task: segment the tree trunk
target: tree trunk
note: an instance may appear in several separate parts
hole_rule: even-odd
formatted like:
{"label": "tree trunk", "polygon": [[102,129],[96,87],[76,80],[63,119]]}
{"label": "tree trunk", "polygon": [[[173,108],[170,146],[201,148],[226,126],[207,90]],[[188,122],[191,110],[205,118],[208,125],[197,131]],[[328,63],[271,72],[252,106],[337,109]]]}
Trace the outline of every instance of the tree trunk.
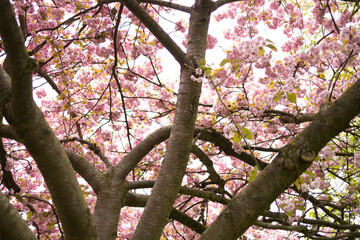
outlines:
{"label": "tree trunk", "polygon": [[22,218],[18,212],[9,202],[6,196],[0,192],[0,227],[1,225],[0,232],[0,239],[14,239],[31,240],[35,240],[36,238],[28,227],[26,222]]}
{"label": "tree trunk", "polygon": [[21,30],[17,24],[13,9],[9,1],[5,0],[0,0],[0,33],[10,66],[11,86],[4,87],[7,81],[7,76],[2,72],[0,75],[0,85],[1,89],[11,89],[9,102],[1,103],[3,112],[6,119],[14,129],[17,136],[22,139],[23,143],[37,164],[44,178],[53,200],[66,235],[68,239],[98,239],[93,218],[85,201],[70,162],[61,144],[46,121],[42,113],[37,107],[32,97],[32,84],[33,70],[36,64],[33,60],[29,58],[27,51],[24,45],[24,41]]}
{"label": "tree trunk", "polygon": [[193,66],[181,65],[180,85],[176,108],[175,117],[169,141],[166,148],[165,158],[148,202],[147,203],[143,214],[134,235],[133,239],[137,240],[142,239],[147,240],[160,238],[163,229],[167,222],[167,219],[172,209],[172,206],[177,196],[186,168],[188,160],[195,127],[199,99],[201,91],[201,84],[192,80],[190,76],[195,75],[194,70],[196,63],[205,57],[205,53],[207,40],[207,33],[210,17],[212,2],[209,0],[197,0],[191,12],[187,50],[187,58],[195,61]]}
{"label": "tree trunk", "polygon": [[107,189],[100,190],[97,194],[97,198],[94,215],[97,231],[101,240],[107,240],[116,239],[120,213],[127,191],[126,187],[121,187],[121,183],[115,185],[109,182],[103,187]]}

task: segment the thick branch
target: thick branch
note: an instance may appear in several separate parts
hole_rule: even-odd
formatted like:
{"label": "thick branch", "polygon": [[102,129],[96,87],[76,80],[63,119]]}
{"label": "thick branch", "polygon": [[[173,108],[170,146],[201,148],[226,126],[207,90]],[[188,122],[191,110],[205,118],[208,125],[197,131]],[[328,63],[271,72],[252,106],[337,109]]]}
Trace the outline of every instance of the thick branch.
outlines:
{"label": "thick branch", "polygon": [[6,138],[14,140],[21,142],[22,142],[18,136],[16,134],[14,130],[11,126],[7,125],[0,124],[0,137]]}
{"label": "thick branch", "polygon": [[1,136],[0,139],[0,163],[1,169],[3,173],[2,178],[2,182],[10,192],[11,188],[15,194],[21,190],[20,188],[15,181],[11,172],[6,169],[6,165],[7,159],[6,152],[4,148],[3,142]]}
{"label": "thick branch", "polygon": [[264,111],[266,117],[269,114],[273,114],[276,116],[280,116],[279,120],[283,123],[293,123],[300,124],[300,123],[312,121],[317,117],[318,113],[301,113],[297,115],[294,115],[290,113],[277,110],[268,110]]}
{"label": "thick branch", "polygon": [[268,229],[279,229],[289,231],[293,231],[302,232],[307,231],[307,228],[304,226],[299,225],[291,226],[293,225],[287,226],[276,224],[267,223],[259,221],[256,221],[254,225],[260,227],[262,227]]}
{"label": "thick branch", "polygon": [[125,195],[127,194],[127,190],[123,183],[124,182],[118,182],[112,181],[111,173],[106,175],[106,184],[98,191],[97,195],[97,199],[94,212],[94,217],[96,222],[96,226],[98,234],[101,240],[115,240],[117,236],[117,232],[119,221],[120,212],[122,207],[125,200]]}
{"label": "thick branch", "polygon": [[248,164],[252,166],[256,166],[258,162],[262,170],[263,169],[267,166],[267,163],[263,162],[249,154],[244,152],[239,153],[235,152],[233,148],[232,147],[232,143],[227,139],[219,133],[214,130],[204,129],[202,129],[199,134],[199,139],[210,142],[219,147],[226,155],[235,157]]}
{"label": "thick branch", "polygon": [[140,160],[144,157],[157,145],[169,138],[171,129],[171,125],[166,127],[163,127],[159,129],[152,133],[142,141],[127,154],[116,167],[117,177],[119,180],[123,180],[136,166]]}
{"label": "thick branch", "polygon": [[160,26],[139,4],[136,0],[121,0],[122,3],[141,21],[141,23],[145,25],[157,39],[172,55],[179,63],[181,65],[183,65],[186,61],[186,55],[181,49],[171,38]]}
{"label": "thick branch", "polygon": [[[137,145],[133,150],[128,153],[116,167],[120,178],[126,177],[137,164],[158,144],[166,140],[170,135],[171,130],[171,126],[167,126],[159,129],[152,133],[146,138]],[[255,166],[257,160],[264,169],[268,164],[259,160],[261,159],[254,159],[250,154],[243,152],[239,154],[235,152],[232,148],[232,143],[218,132],[205,129],[197,128],[195,132],[195,136],[199,135],[199,139],[205,141],[212,143],[216,146],[220,147],[221,151],[222,149],[226,155],[230,156],[234,156],[240,160],[245,162],[252,166]],[[0,136],[7,138],[16,140],[22,142],[19,137],[15,135],[14,131],[11,126],[7,125],[0,125]],[[262,149],[252,148],[253,150],[268,151],[278,152],[278,149]],[[209,168],[207,164],[203,163]]]}
{"label": "thick branch", "polygon": [[2,119],[3,113],[5,110],[5,106],[9,103],[11,91],[11,81],[9,76],[4,69],[0,67],[0,121],[2,124]]}
{"label": "thick branch", "polygon": [[[123,179],[131,172],[142,159],[144,157],[158,144],[164,141],[169,138],[171,130],[171,126],[167,126],[159,129],[152,133],[146,138],[142,141],[126,155],[118,165],[117,170],[118,178]],[[252,166],[255,166],[257,161],[263,169],[267,166],[267,163],[263,162],[249,154],[244,152],[240,153],[235,152],[232,147],[232,143],[218,132],[206,129],[198,128],[195,130],[194,137],[198,136],[198,139],[212,143],[220,148],[226,155],[235,157],[244,162]]]}
{"label": "thick branch", "polygon": [[70,138],[62,140],[59,142],[64,142],[77,141],[83,144],[84,144],[88,145],[89,149],[95,153],[104,163],[108,169],[112,168],[112,165],[110,161],[96,144],[88,141],[86,140],[81,139],[83,138],[73,137],[75,138]]}
{"label": "thick branch", "polygon": [[[151,195],[150,196],[148,202],[139,222],[138,226],[133,237],[134,240],[146,239],[147,240],[160,238],[164,226],[165,226],[173,204],[176,199],[183,177],[185,173],[195,128],[195,124],[201,90],[201,84],[192,80],[191,76],[195,73],[188,66],[182,65],[179,88],[179,92],[175,112],[174,123],[169,141],[166,148],[165,157]],[[189,33],[187,51],[189,59],[193,59],[197,62],[205,58],[205,54],[207,39],[207,34],[211,11],[212,2],[209,0],[197,0],[192,9],[190,18]]]}
{"label": "thick branch", "polygon": [[[360,225],[354,224],[348,224],[346,225],[333,223],[333,222],[316,219],[308,219],[304,218],[299,221],[298,225],[290,225],[287,223],[285,223],[286,218],[287,220],[287,215],[283,213],[282,214],[278,213],[272,213],[268,214],[263,214],[267,216],[272,215],[274,215],[268,219],[264,219],[264,221],[256,221],[254,225],[268,229],[279,229],[289,231],[296,231],[300,232],[305,233],[308,231],[309,226],[314,227],[326,227],[331,228],[337,230],[355,230],[360,228]],[[280,224],[271,224],[271,223],[276,221],[282,223]],[[304,225],[299,225],[301,224],[299,223],[306,224],[306,226]],[[275,215],[280,215],[278,216],[273,216]]]}
{"label": "thick branch", "polygon": [[311,113],[307,114],[300,114],[292,117],[286,116],[282,116],[278,119],[283,123],[294,123],[298,124],[306,122],[313,121],[316,117],[319,114],[317,113]]}
{"label": "thick branch", "polygon": [[5,0],[0,0],[0,33],[10,65],[11,87],[11,97],[9,109],[5,113],[5,118],[14,129],[17,136],[21,138],[26,148],[36,162],[43,176],[51,194],[66,234],[69,239],[97,239],[97,235],[94,222],[83,196],[70,162],[63,148],[52,130],[47,123],[42,113],[37,107],[32,98],[32,71],[34,66],[27,53],[21,31],[17,24],[14,12],[9,1]]}
{"label": "thick branch", "polygon": [[[214,4],[214,6],[212,10],[213,11],[214,11],[218,8],[226,4],[233,2],[238,2],[239,0],[217,0]],[[241,1],[243,0],[240,0]]]}
{"label": "thick branch", "polygon": [[[215,202],[221,203],[225,205],[229,202],[229,200],[212,192],[208,191],[204,191],[199,189],[195,189],[183,186],[181,186],[179,192],[181,194],[189,195],[195,197],[197,197],[209,200]],[[155,182],[154,180],[147,180],[149,181],[144,181],[128,182],[128,188],[131,189],[147,188],[151,188],[154,186]]]}
{"label": "thick branch", "polygon": [[85,159],[70,151],[66,151],[66,153],[75,171],[80,174],[93,189],[96,193],[98,192],[103,184],[105,184],[103,176],[96,168]]}
{"label": "thick branch", "polygon": [[225,205],[228,204],[229,200],[223,197],[213,193],[214,192],[200,190],[198,189],[194,189],[182,186],[183,187],[180,187],[179,193],[192,196],[201,198],[209,200],[215,202],[221,203]]}
{"label": "thick branch", "polygon": [[0,192],[0,229],[0,239],[15,239],[34,240],[36,239],[27,225],[18,212],[9,202],[6,196]]}
{"label": "thick branch", "polygon": [[12,85],[11,91],[12,95],[12,99],[13,111],[18,115],[26,114],[28,110],[33,108],[32,93],[32,71],[34,67],[33,63],[30,59],[26,49],[24,46],[24,42],[23,35],[16,21],[13,9],[9,1],[5,0],[0,0],[0,34],[7,54],[8,62],[11,67],[9,73],[11,77]]}
{"label": "thick branch", "polygon": [[[87,160],[72,152],[68,151],[66,151],[66,153],[75,171],[81,175],[89,184],[94,190],[96,192],[101,186],[103,179],[102,174],[97,171]],[[23,142],[15,133],[12,127],[8,125],[1,125],[0,123],[0,136],[6,138],[15,140],[19,142]]]}
{"label": "thick branch", "polygon": [[166,1],[158,0],[141,0],[140,2],[144,3],[157,4],[155,5],[166,7],[177,10],[189,13],[191,12],[191,7],[189,7],[175,3]]}
{"label": "thick branch", "polygon": [[192,153],[196,155],[199,159],[206,167],[209,174],[210,178],[211,179],[218,184],[221,189],[223,189],[225,182],[216,171],[213,166],[213,163],[205,153],[198,147],[194,144],[193,143],[191,150]]}
{"label": "thick branch", "polygon": [[[205,231],[206,227],[185,214],[175,208],[172,208],[169,218],[177,221],[188,227],[194,231],[200,234]],[[126,196],[125,202],[125,206],[140,207],[145,207],[147,201],[149,197],[150,196],[137,194],[129,193]]]}
{"label": "thick branch", "polygon": [[44,78],[55,91],[59,94],[62,92],[58,89],[58,88],[56,84],[52,79],[44,70],[39,67],[38,66],[35,70],[36,73],[40,76]]}
{"label": "thick branch", "polygon": [[279,153],[279,155],[241,192],[235,196],[215,221],[209,226],[200,239],[210,239],[214,240],[219,239],[236,239],[248,229],[256,220],[259,215],[267,209],[274,200],[298,178],[311,164],[318,152],[334,137],[347,127],[349,123],[360,111],[360,96],[358,93],[360,90],[360,80],[359,80],[332,104],[321,111],[319,115],[313,122]]}
{"label": "thick branch", "polygon": [[338,224],[328,221],[321,220],[315,219],[301,219],[302,224],[303,223],[315,225],[319,226],[323,226],[328,227],[339,230],[342,229],[351,229],[353,230],[360,229],[360,225],[356,224]]}

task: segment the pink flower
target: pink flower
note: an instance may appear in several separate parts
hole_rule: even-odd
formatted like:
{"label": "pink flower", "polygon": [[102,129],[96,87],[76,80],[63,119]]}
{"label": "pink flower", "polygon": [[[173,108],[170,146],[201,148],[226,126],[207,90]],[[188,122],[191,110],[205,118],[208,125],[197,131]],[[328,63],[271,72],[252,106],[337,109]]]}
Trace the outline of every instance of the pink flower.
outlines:
{"label": "pink flower", "polygon": [[56,21],[57,19],[57,21],[61,20],[62,16],[62,12],[61,9],[57,8],[55,8],[51,10],[51,12],[53,15]]}
{"label": "pink flower", "polygon": [[191,80],[193,80],[193,81],[201,83],[202,82],[204,78],[202,77],[200,77],[198,78],[192,75],[191,76]]}
{"label": "pink flower", "polygon": [[5,169],[3,170],[7,171],[10,171],[13,167],[13,163],[11,161],[7,160],[5,165]]}
{"label": "pink flower", "polygon": [[300,185],[300,188],[302,192],[306,192],[308,189],[308,188],[307,184],[304,183]]}
{"label": "pink flower", "polygon": [[143,45],[139,47],[140,54],[141,53],[144,55],[148,55],[153,51],[153,47],[150,45]]}
{"label": "pink flower", "polygon": [[207,47],[205,48],[209,49],[213,49],[217,43],[217,38],[209,34],[207,38]]}
{"label": "pink flower", "polygon": [[40,90],[36,92],[36,94],[39,99],[45,97],[47,95],[44,89],[40,89]]}
{"label": "pink flower", "polygon": [[178,31],[182,32],[183,34],[186,30],[186,29],[182,22],[180,21],[178,21],[175,26],[175,30]]}
{"label": "pink flower", "polygon": [[294,203],[290,203],[285,206],[284,207],[284,211],[289,212],[294,210],[295,208],[295,207]]}
{"label": "pink flower", "polygon": [[354,213],[359,214],[360,214],[360,208],[355,208],[353,211]]}
{"label": "pink flower", "polygon": [[311,183],[311,187],[314,189],[316,189],[320,188],[321,182],[322,180],[321,179],[317,177],[314,182]]}
{"label": "pink flower", "polygon": [[280,2],[278,1],[272,1],[270,4],[270,9],[275,10],[276,11],[280,6]]}
{"label": "pink flower", "polygon": [[354,166],[356,167],[360,167],[360,153],[355,153],[354,156]]}
{"label": "pink flower", "polygon": [[58,0],[57,3],[58,6],[61,7],[65,7],[66,5],[66,1],[64,0]]}
{"label": "pink flower", "polygon": [[325,147],[321,150],[322,154],[325,159],[332,159],[335,155],[334,151],[332,150],[330,146],[327,146]]}

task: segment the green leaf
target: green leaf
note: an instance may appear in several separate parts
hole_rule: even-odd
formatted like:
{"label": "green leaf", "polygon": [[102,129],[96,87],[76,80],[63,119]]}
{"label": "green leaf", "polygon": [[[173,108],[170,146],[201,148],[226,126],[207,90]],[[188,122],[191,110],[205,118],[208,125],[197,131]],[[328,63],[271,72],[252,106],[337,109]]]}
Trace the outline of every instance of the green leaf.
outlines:
{"label": "green leaf", "polygon": [[297,100],[296,95],[295,93],[288,94],[290,93],[286,93],[287,97],[289,101],[296,104],[296,98]]}
{"label": "green leaf", "polygon": [[274,97],[274,102],[278,102],[276,101],[280,100],[281,96],[283,95],[283,91],[280,91],[276,93]]}
{"label": "green leaf", "polygon": [[288,212],[286,212],[286,214],[288,217],[292,217],[293,213],[292,215],[292,211]]}
{"label": "green leaf", "polygon": [[263,47],[259,47],[259,56],[263,56],[265,52],[265,51]]}
{"label": "green leaf", "polygon": [[206,63],[206,61],[203,57],[198,63],[199,66],[205,65]]}
{"label": "green leaf", "polygon": [[212,69],[208,67],[204,70],[204,72],[206,76],[210,76],[212,72]]}
{"label": "green leaf", "polygon": [[241,139],[242,139],[241,135],[237,132],[235,132],[234,135],[234,140],[236,143],[240,143]]}
{"label": "green leaf", "polygon": [[294,183],[294,184],[299,190],[299,181],[297,179]]}
{"label": "green leaf", "polygon": [[258,171],[258,169],[257,164],[252,170],[249,178],[249,182],[251,182],[256,178]]}
{"label": "green leaf", "polygon": [[225,65],[227,63],[233,63],[236,61],[233,59],[223,59],[220,63],[220,65],[221,67]]}
{"label": "green leaf", "polygon": [[31,218],[33,214],[30,210],[29,212],[26,213],[27,217],[27,220],[31,219]]}
{"label": "green leaf", "polygon": [[248,129],[244,127],[241,127],[241,130],[243,134],[246,139],[251,140],[253,139],[253,135],[251,131]]}
{"label": "green leaf", "polygon": [[308,170],[307,169],[304,173],[310,176],[316,177],[317,175],[314,173]]}
{"label": "green leaf", "polygon": [[305,207],[301,205],[298,205],[295,207],[299,210],[304,211],[307,209]]}
{"label": "green leaf", "polygon": [[272,49],[272,50],[277,52],[277,48],[272,44],[267,44],[266,47],[267,47],[271,49]]}
{"label": "green leaf", "polygon": [[75,2],[76,9],[74,10],[77,11],[78,11],[82,9],[82,5],[81,2]]}

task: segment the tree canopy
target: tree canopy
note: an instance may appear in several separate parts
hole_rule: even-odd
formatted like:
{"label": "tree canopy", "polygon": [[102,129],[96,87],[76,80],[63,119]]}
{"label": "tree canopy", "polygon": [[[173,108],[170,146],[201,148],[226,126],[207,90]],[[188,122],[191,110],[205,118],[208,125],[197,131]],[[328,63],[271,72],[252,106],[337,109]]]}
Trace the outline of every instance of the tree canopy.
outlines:
{"label": "tree canopy", "polygon": [[360,239],[360,93],[360,30],[359,1],[319,0],[241,0],[196,0],[192,1],[138,0],[34,0],[0,0],[0,147],[0,239],[195,239],[208,240],[243,239]]}

